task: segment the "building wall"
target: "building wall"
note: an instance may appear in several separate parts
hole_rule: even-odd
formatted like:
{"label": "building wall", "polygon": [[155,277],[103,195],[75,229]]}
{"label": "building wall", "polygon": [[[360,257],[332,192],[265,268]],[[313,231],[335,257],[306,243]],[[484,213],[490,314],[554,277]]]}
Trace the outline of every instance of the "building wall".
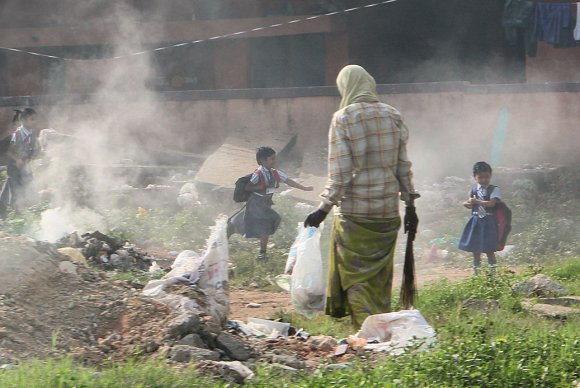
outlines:
{"label": "building wall", "polygon": [[[382,100],[398,108],[402,113],[411,131],[410,154],[416,165],[417,173],[422,176],[448,174],[468,176],[470,167],[476,160],[489,160],[494,136],[501,109],[506,108],[508,112],[508,129],[503,151],[502,165],[519,167],[528,163],[580,163],[580,154],[576,151],[580,141],[577,108],[580,104],[580,84],[569,84],[567,90],[558,90],[538,86],[534,88],[482,86],[478,87],[456,84],[444,85],[439,84],[396,86],[380,86]],[[331,116],[340,102],[334,88],[306,88],[297,89],[242,90],[238,91],[166,93],[158,101],[127,101],[122,104],[129,120],[126,124],[119,118],[109,119],[112,107],[91,102],[78,101],[53,105],[38,105],[38,110],[44,118],[43,124],[65,132],[88,125],[97,125],[108,120],[112,123],[112,135],[118,136],[122,133],[138,133],[139,141],[153,140],[156,147],[199,153],[209,153],[231,135],[242,136],[260,134],[264,144],[268,144],[268,135],[276,132],[298,134],[298,148],[304,155],[304,169],[321,175],[326,169],[324,159],[328,127]],[[6,100],[0,111],[2,122],[9,123],[13,107],[21,104]],[[250,144],[250,148],[263,144]]]}
{"label": "building wall", "polygon": [[538,49],[536,57],[526,59],[526,79],[528,83],[563,82],[580,82],[580,46],[573,48],[554,48],[543,42],[538,42]]}

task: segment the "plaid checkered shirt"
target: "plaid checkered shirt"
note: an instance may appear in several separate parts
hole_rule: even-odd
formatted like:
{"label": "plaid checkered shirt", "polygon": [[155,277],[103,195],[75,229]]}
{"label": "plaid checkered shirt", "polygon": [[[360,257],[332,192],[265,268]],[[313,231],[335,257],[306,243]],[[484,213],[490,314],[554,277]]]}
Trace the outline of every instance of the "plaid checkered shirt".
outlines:
{"label": "plaid checkered shirt", "polygon": [[407,200],[410,193],[415,193],[412,181],[411,162],[408,160],[406,146],[409,134],[400,114],[395,108],[383,103],[354,103],[336,112],[333,116],[329,132],[328,181],[325,191],[321,195],[323,202],[320,207],[329,211],[332,205],[337,205],[341,214],[362,217],[380,218],[387,217],[397,217],[399,213],[399,199]]}

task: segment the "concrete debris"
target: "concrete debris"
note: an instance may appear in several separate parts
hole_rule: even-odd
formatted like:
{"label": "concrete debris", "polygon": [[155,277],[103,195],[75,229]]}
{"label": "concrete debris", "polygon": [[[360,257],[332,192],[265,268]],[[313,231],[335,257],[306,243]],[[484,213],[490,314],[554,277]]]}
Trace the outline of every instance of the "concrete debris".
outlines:
{"label": "concrete debris", "polygon": [[556,297],[565,295],[567,292],[565,288],[559,283],[555,281],[543,274],[538,274],[531,278],[517,283],[512,287],[512,291],[516,294],[525,296],[526,297]]}
{"label": "concrete debris", "polygon": [[197,368],[202,375],[213,375],[221,377],[224,380],[229,383],[242,384],[246,381],[253,378],[254,374],[251,369],[250,369],[239,361],[233,361],[229,362],[223,361],[218,362],[212,361],[203,361],[198,364]]}
{"label": "concrete debris", "polygon": [[56,244],[60,252],[70,257],[72,261],[79,262],[83,261],[76,252],[80,251],[86,262],[93,266],[106,270],[115,270],[128,271],[133,270],[148,271],[154,259],[145,253],[141,253],[135,246],[104,234],[98,231],[91,233],[86,233],[80,236],[75,232],[60,239]]}
{"label": "concrete debris", "polygon": [[182,311],[178,316],[171,320],[166,329],[169,336],[173,338],[182,338],[188,335],[199,331],[200,327],[200,320],[198,315],[192,312]]}
{"label": "concrete debris", "polygon": [[228,333],[221,333],[217,336],[216,343],[217,348],[222,349],[228,357],[234,360],[244,361],[248,360],[251,356],[251,351],[247,344],[243,342],[240,338]]}
{"label": "concrete debris", "polygon": [[193,333],[194,334],[189,334],[184,337],[180,340],[179,340],[177,344],[180,345],[184,345],[193,346],[199,348],[207,348],[206,344],[200,336],[199,334]]}
{"label": "concrete debris", "polygon": [[299,370],[295,368],[286,365],[275,363],[274,363],[269,366],[274,370],[285,374],[293,374],[298,372]]}
{"label": "concrete debris", "polygon": [[185,362],[195,361],[208,360],[218,361],[220,357],[219,353],[211,350],[185,345],[175,345],[171,350],[169,354],[170,357],[173,361],[182,363]]}
{"label": "concrete debris", "polygon": [[75,275],[77,274],[77,268],[75,264],[71,262],[65,261],[63,261],[59,263],[59,270],[61,273]]}
{"label": "concrete debris", "polygon": [[550,304],[538,303],[529,300],[521,302],[524,309],[538,316],[548,318],[561,319],[565,319],[574,316],[580,316],[580,309],[578,308]]}

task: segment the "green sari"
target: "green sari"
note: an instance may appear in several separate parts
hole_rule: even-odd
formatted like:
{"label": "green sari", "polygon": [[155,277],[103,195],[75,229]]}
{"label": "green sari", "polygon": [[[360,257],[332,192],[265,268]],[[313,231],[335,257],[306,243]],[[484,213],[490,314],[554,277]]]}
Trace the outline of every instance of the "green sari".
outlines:
{"label": "green sari", "polygon": [[401,222],[400,217],[388,218],[368,218],[343,215],[336,215],[333,221],[329,262],[329,277],[327,288],[326,314],[338,318],[351,315],[353,325],[358,328],[367,316],[377,314],[389,312],[391,305],[391,291],[392,287],[394,254],[397,235]]}

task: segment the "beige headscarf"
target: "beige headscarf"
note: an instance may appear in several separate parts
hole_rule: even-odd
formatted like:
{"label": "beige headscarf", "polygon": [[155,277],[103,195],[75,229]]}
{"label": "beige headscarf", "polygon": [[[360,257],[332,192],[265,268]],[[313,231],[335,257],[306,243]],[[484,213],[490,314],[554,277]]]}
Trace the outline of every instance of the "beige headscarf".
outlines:
{"label": "beige headscarf", "polygon": [[357,65],[347,65],[338,74],[336,82],[338,89],[342,97],[340,105],[341,109],[353,103],[366,102],[380,102],[376,90],[376,83],[373,77],[363,68]]}

